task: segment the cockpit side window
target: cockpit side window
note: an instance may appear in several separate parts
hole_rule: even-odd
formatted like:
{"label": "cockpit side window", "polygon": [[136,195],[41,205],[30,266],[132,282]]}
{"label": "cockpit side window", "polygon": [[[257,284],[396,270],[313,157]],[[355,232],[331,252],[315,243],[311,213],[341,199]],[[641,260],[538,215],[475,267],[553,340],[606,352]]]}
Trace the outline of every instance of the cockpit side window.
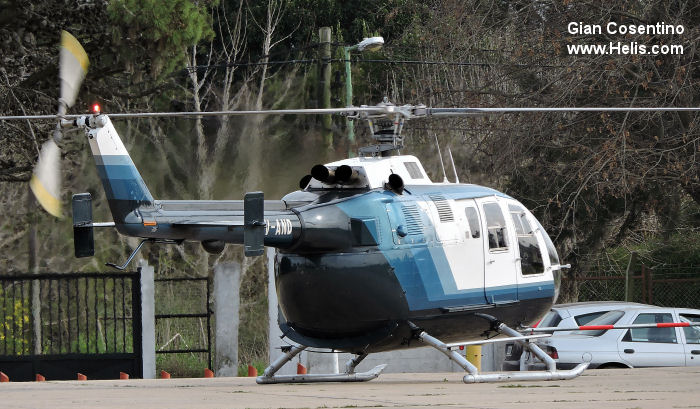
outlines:
{"label": "cockpit side window", "polygon": [[527,213],[522,207],[514,205],[509,205],[509,211],[515,227],[520,255],[521,269],[523,275],[540,274],[544,272],[544,265],[542,256],[537,239],[527,219]]}
{"label": "cockpit side window", "polygon": [[545,243],[548,253],[550,264],[555,265],[559,265],[560,261],[555,247],[551,239],[537,219],[535,221],[537,227],[541,233]]}

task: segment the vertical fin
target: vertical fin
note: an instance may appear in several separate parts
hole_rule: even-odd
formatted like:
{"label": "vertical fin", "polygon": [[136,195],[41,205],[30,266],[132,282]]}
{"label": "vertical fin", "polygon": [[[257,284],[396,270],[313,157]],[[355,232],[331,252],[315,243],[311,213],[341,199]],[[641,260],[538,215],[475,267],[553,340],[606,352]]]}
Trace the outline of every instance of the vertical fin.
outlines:
{"label": "vertical fin", "polygon": [[120,224],[124,223],[124,218],[135,209],[143,205],[150,206],[153,202],[153,198],[144,181],[133,162],[111,122],[107,115],[101,115],[94,119],[98,126],[88,132],[89,143],[95,160],[99,176],[104,188],[106,195],[115,223]]}

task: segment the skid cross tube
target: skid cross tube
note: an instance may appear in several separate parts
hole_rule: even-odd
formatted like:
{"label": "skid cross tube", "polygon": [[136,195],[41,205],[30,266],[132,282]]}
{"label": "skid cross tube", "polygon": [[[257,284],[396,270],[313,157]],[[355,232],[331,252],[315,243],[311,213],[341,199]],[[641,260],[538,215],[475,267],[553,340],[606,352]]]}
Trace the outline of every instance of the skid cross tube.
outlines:
{"label": "skid cross tube", "polygon": [[[409,322],[416,338],[441,352],[468,372],[462,380],[466,383],[483,383],[511,381],[569,380],[577,377],[588,367],[589,363],[583,363],[570,370],[565,371],[556,369],[556,362],[548,355],[538,347],[527,340],[516,339],[516,341],[546,363],[548,369],[544,371],[522,372],[497,372],[485,374],[480,374],[477,368],[463,356],[438,339],[431,336],[414,324]],[[490,321],[492,329],[516,338],[522,338],[521,334],[492,317],[485,314],[475,314]]]}
{"label": "skid cross tube", "polygon": [[183,242],[179,240],[160,239],[148,238],[147,239],[143,239],[122,265],[120,266],[110,262],[105,263],[105,265],[119,270],[124,271],[129,264],[140,250],[146,242],[152,243],[171,244],[175,244],[179,245]]}
{"label": "skid cross tube", "polygon": [[346,362],[345,367],[345,373],[347,374],[351,374],[355,373],[355,368],[369,355],[366,353],[361,353],[352,358]]}
{"label": "skid cross tube", "polygon": [[478,369],[463,356],[457,352],[452,350],[443,342],[431,336],[424,331],[422,331],[417,334],[418,339],[436,349],[445,355],[451,360],[456,363],[466,371],[474,375],[478,375]]}
{"label": "skid cross tube", "polygon": [[106,266],[112,267],[121,271],[125,270],[128,265],[140,250],[145,243],[148,242],[153,242],[156,240],[152,239],[143,239],[123,264],[120,266],[110,262],[105,263]]}
{"label": "skid cross tube", "polygon": [[379,365],[369,371],[358,373],[353,372],[355,368],[368,354],[360,354],[346,363],[346,372],[341,374],[308,374],[286,375],[274,375],[285,364],[293,359],[293,358],[308,347],[300,344],[299,346],[293,346],[286,352],[265,369],[264,373],[256,378],[256,383],[261,384],[296,383],[337,382],[365,382],[377,378],[386,366],[386,364]]}

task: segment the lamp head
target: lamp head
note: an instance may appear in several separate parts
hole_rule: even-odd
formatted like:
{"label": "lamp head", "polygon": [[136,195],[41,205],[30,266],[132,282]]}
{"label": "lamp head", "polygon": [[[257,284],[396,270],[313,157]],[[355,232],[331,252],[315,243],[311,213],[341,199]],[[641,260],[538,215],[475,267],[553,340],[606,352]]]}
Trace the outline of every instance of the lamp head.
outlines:
{"label": "lamp head", "polygon": [[361,42],[357,44],[358,51],[366,51],[364,50],[373,51],[377,51],[382,47],[384,43],[384,39],[380,36],[375,36],[377,37],[364,38]]}

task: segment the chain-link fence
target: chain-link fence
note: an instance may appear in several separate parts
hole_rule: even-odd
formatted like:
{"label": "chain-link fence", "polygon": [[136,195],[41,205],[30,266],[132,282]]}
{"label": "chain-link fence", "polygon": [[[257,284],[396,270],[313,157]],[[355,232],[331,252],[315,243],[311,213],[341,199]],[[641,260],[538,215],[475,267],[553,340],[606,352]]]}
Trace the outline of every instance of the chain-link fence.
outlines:
{"label": "chain-link fence", "polygon": [[625,274],[613,271],[605,275],[589,273],[569,280],[574,280],[578,296],[578,301],[625,300],[662,306],[671,307],[700,308],[700,271],[693,268],[666,268],[662,267],[650,268],[645,265],[638,271],[629,273],[629,286],[628,288]]}
{"label": "chain-link fence", "polygon": [[[588,277],[575,278],[578,289],[578,301],[617,300],[625,300],[625,276],[619,277],[595,276],[596,277],[586,276]],[[641,297],[635,297],[628,301],[637,301]]]}

